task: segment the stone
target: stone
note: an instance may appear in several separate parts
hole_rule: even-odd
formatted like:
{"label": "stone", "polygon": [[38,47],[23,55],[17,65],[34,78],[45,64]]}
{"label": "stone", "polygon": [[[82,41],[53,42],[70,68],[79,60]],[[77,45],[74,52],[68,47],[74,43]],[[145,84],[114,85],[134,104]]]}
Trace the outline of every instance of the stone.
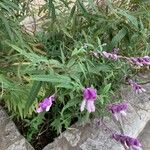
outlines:
{"label": "stone", "polygon": [[22,138],[22,139],[15,142],[6,149],[7,150],[34,150],[29,143],[28,144],[24,138]]}
{"label": "stone", "polygon": [[143,150],[150,150],[150,121],[149,121],[146,126],[142,132],[139,136],[139,138],[143,146]]}
{"label": "stone", "polygon": [[6,122],[8,120],[8,116],[6,114],[3,110],[1,106],[0,107],[0,118],[1,118],[0,122],[0,126],[1,128],[5,121]]}
{"label": "stone", "polygon": [[29,3],[29,7],[32,12],[30,13],[33,15],[29,16],[28,16],[21,21],[20,24],[27,33],[32,34],[36,32],[40,32],[43,31],[42,28],[42,24],[44,21],[42,18],[47,14],[45,13],[40,13],[39,15],[39,10],[42,8],[45,3],[45,1],[43,0],[31,0],[33,1]]}
{"label": "stone", "polygon": [[71,134],[71,132],[64,132],[63,136],[68,140],[66,141],[69,141],[73,147],[78,145],[76,144],[78,143],[80,139],[81,131],[80,133],[78,129],[74,129]]}
{"label": "stone", "polygon": [[34,150],[34,149],[26,140],[19,132],[13,121],[11,120],[1,106],[0,107],[0,150]]}
{"label": "stone", "polygon": [[[100,123],[99,127],[94,126],[94,120],[91,120],[91,123],[89,123],[84,126],[79,126],[78,123],[74,124],[73,126],[63,133],[57,138],[56,138],[54,142],[47,145],[43,150],[55,150],[53,149],[62,150],[109,150],[107,149],[116,150],[124,150],[124,149],[121,144],[115,141],[111,138],[112,133],[110,129],[114,132],[118,132],[122,131],[125,135],[131,136],[135,138],[138,136],[145,126],[150,119],[150,84],[148,81],[147,83],[142,85],[146,90],[146,92],[144,93],[139,94],[135,94],[133,90],[131,90],[131,87],[122,87],[121,90],[121,94],[124,101],[128,101],[129,105],[129,108],[127,112],[127,116],[122,119],[122,123],[118,124],[115,120],[109,117],[104,117],[103,122],[100,122]],[[150,78],[150,74],[146,76],[146,80],[147,82]],[[149,138],[146,139],[150,139],[150,135]],[[145,149],[148,150],[150,149]]]}
{"label": "stone", "polygon": [[150,94],[149,95],[150,88],[150,84],[147,84],[143,86],[146,90],[146,92],[138,95],[131,91],[131,92],[124,91],[123,99],[126,101],[128,101],[130,104],[130,108],[128,112],[127,118],[123,121],[125,121],[124,126],[124,133],[131,136],[137,137],[139,134],[143,129],[147,123],[150,119],[150,100],[149,102]]}

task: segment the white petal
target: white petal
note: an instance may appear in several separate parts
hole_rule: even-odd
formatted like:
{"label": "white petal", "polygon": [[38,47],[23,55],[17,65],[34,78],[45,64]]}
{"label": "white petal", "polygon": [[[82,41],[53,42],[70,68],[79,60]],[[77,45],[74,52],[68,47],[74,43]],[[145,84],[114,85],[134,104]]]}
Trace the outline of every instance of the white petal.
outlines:
{"label": "white petal", "polygon": [[113,114],[116,120],[118,121],[119,120],[118,116],[119,118],[118,114],[114,113],[116,114]]}
{"label": "white petal", "polygon": [[138,92],[139,94],[143,92],[142,89],[139,89]]}
{"label": "white petal", "polygon": [[127,115],[125,111],[122,111],[120,112],[122,116],[126,116]]}
{"label": "white petal", "polygon": [[144,92],[146,92],[146,90],[144,88],[140,89]]}
{"label": "white petal", "polygon": [[36,112],[39,113],[43,111],[44,110],[40,107],[36,109]]}
{"label": "white petal", "polygon": [[46,107],[46,111],[49,111],[50,109],[51,105],[50,105]]}
{"label": "white petal", "polygon": [[95,108],[94,101],[87,101],[87,109],[89,113],[91,112],[95,112]]}
{"label": "white petal", "polygon": [[80,109],[81,112],[84,111],[86,103],[86,100],[83,100],[81,104]]}
{"label": "white petal", "polygon": [[133,150],[142,150],[142,148],[138,146],[133,146]]}
{"label": "white petal", "polygon": [[136,94],[140,94],[141,93],[139,89],[137,90],[135,90],[135,92]]}
{"label": "white petal", "polygon": [[95,108],[94,101],[90,101],[91,111],[91,112],[95,112]]}

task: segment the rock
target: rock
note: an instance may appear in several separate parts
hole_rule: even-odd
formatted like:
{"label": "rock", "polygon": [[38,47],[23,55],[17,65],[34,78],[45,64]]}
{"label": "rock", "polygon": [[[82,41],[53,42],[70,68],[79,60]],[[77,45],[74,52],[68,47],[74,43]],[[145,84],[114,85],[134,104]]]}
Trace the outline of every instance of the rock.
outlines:
{"label": "rock", "polygon": [[1,128],[5,121],[6,122],[8,120],[8,116],[6,114],[3,110],[1,106],[0,107],[0,126]]}
{"label": "rock", "polygon": [[33,148],[25,139],[19,132],[12,120],[10,119],[0,105],[0,150],[34,150]]}
{"label": "rock", "polygon": [[147,123],[150,119],[150,92],[149,94],[150,88],[150,83],[142,86],[146,89],[146,92],[138,95],[133,92],[124,91],[124,95],[123,96],[124,100],[129,102],[130,104],[130,108],[128,112],[127,118],[125,119],[124,128],[124,132],[129,135],[136,137],[139,135],[139,134],[143,129]]}
{"label": "rock", "polygon": [[146,126],[142,132],[139,136],[139,138],[143,146],[143,150],[150,150],[150,121],[149,121]]}
{"label": "rock", "polygon": [[15,142],[6,149],[7,150],[34,150],[29,143],[28,144],[24,138],[22,138],[22,139]]}
{"label": "rock", "polygon": [[20,24],[27,33],[32,34],[36,32],[40,32],[44,30],[42,30],[42,24],[43,20],[42,18],[47,14],[45,13],[40,13],[39,15],[39,12],[41,8],[46,2],[43,0],[32,0],[32,2],[30,2],[28,8],[29,6],[32,15],[30,16],[28,16],[21,21]]}
{"label": "rock", "polygon": [[[71,129],[63,133],[62,134],[59,138],[56,139],[54,143],[50,143],[52,144],[46,146],[43,150],[55,150],[53,149],[62,150],[107,150],[112,148],[118,146],[110,137],[111,135],[106,128],[101,126],[95,127],[91,124],[87,124],[83,127],[76,124],[71,128]],[[108,128],[112,128],[118,130],[118,129],[117,125],[113,122],[113,120],[109,118],[105,118],[105,122],[108,126]],[[121,150],[122,146],[120,145],[121,146],[117,149],[114,150]],[[73,140],[74,139],[76,140]]]}
{"label": "rock", "polygon": [[[111,136],[112,134],[109,129],[111,128],[115,132],[119,131],[120,127],[117,122],[110,118],[106,117],[105,117],[102,123],[101,121],[99,127],[95,127],[93,124],[94,124],[94,120],[91,120],[91,123],[87,124],[84,126],[80,126],[76,123],[77,124],[73,125],[71,129],[69,129],[63,133],[62,133],[60,137],[56,138],[54,142],[50,144],[49,144],[42,150],[55,150],[53,149],[60,150],[110,150],[108,149],[115,150],[124,150],[124,149],[121,144],[117,143],[116,141],[112,140]],[[130,87],[125,88],[123,87],[121,91],[122,91],[122,97],[124,101],[128,101],[129,103],[129,108],[127,112],[127,116],[126,117],[122,119],[122,126],[123,131],[125,134],[136,138],[143,129],[147,123],[150,119],[150,92],[149,94],[150,88],[150,83],[146,83],[148,84],[141,85],[147,90],[145,91],[147,92],[136,95],[130,88]],[[150,79],[150,75],[146,78]]]}

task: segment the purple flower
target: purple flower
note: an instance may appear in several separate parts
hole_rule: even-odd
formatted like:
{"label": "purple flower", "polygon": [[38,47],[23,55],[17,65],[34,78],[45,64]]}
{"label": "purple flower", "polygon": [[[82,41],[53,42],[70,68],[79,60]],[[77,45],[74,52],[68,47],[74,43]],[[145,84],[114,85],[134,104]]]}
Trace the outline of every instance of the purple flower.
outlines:
{"label": "purple flower", "polygon": [[87,88],[86,87],[83,91],[83,100],[80,107],[80,109],[81,113],[85,108],[86,106],[86,110],[87,109],[89,113],[92,112],[96,111],[95,110],[95,108],[94,101],[95,101],[97,97],[97,93],[96,89],[95,89],[91,87]]}
{"label": "purple flower", "polygon": [[150,65],[150,57],[148,56],[144,56],[143,59],[143,64],[148,65]]}
{"label": "purple flower", "polygon": [[150,57],[148,56],[143,56],[145,57],[141,57],[133,58],[135,57],[128,58],[128,61],[135,65],[140,66],[140,67],[144,65],[150,65]]}
{"label": "purple flower", "polygon": [[121,134],[115,134],[117,133],[113,134],[113,139],[115,139],[115,140],[120,142],[126,149],[133,150],[142,150],[141,146],[142,146],[138,139],[134,138]]}
{"label": "purple flower", "polygon": [[118,59],[118,55],[114,53],[109,53],[105,51],[103,51],[102,54],[103,57],[110,59],[117,60]]}
{"label": "purple flower", "polygon": [[142,86],[130,79],[128,79],[128,82],[136,93],[138,94],[146,91],[143,87],[142,89]]}
{"label": "purple flower", "polygon": [[45,111],[43,110],[49,111],[50,107],[52,106],[53,102],[55,99],[54,95],[51,96],[46,98],[41,102],[40,101],[39,106],[36,111],[38,113]]}
{"label": "purple flower", "polygon": [[113,48],[112,53],[114,54],[118,54],[118,53],[120,49],[118,48]]}
{"label": "purple flower", "polygon": [[130,62],[135,65],[139,66],[143,66],[143,59],[138,57],[138,58],[131,57],[130,59],[129,57],[129,62]]}
{"label": "purple flower", "polygon": [[124,102],[125,103],[113,104],[109,105],[108,107],[109,111],[113,114],[116,119],[116,120],[120,120],[118,119],[122,116],[126,116],[126,111],[128,107],[128,104]]}

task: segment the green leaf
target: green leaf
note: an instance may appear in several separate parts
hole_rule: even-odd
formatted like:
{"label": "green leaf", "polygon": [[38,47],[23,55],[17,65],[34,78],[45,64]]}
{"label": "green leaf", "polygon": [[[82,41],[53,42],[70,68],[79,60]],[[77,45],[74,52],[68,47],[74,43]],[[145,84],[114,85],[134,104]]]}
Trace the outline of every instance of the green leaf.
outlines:
{"label": "green leaf", "polygon": [[9,0],[10,1],[6,0],[3,0],[6,6],[10,9],[14,10],[14,9],[18,11],[21,10],[19,6],[18,8],[18,5],[13,2]]}
{"label": "green leaf", "polygon": [[65,35],[72,39],[73,39],[73,36],[68,32],[66,28],[62,27],[61,29],[64,33]]}
{"label": "green leaf", "polygon": [[107,84],[109,85],[106,85],[102,91],[102,93],[104,96],[107,92],[108,94],[108,90],[109,91],[111,87],[111,83]]}
{"label": "green leaf", "polygon": [[105,64],[98,64],[100,63],[96,64],[93,64],[89,61],[87,61],[88,70],[90,73],[97,74],[97,75],[102,72],[106,73],[104,72],[110,72],[111,70],[110,66],[109,66]]}
{"label": "green leaf", "polygon": [[49,7],[48,11],[49,9],[49,14],[52,18],[53,22],[56,18],[55,7],[53,3],[53,0],[48,0],[48,9]]}
{"label": "green leaf", "polygon": [[78,49],[76,47],[73,51],[71,56],[80,55],[80,54],[84,54],[86,51],[82,48]]}
{"label": "green leaf", "polygon": [[85,7],[81,1],[82,0],[77,0],[78,4],[79,7],[83,14],[84,15],[87,17],[89,17],[89,13],[87,11]]}
{"label": "green leaf", "polygon": [[63,108],[61,112],[61,115],[62,117],[65,110],[78,104],[79,104],[79,100],[77,100],[73,99],[73,100],[67,102],[67,103]]}
{"label": "green leaf", "polygon": [[42,82],[40,81],[34,81],[34,82],[31,89],[26,103],[25,108],[25,115],[35,100],[39,92],[42,85]]}
{"label": "green leaf", "polygon": [[99,13],[97,8],[98,8],[96,4],[95,6],[95,1],[91,0],[88,0],[89,3],[93,10],[94,11],[98,13]]}
{"label": "green leaf", "polygon": [[71,79],[68,77],[63,75],[55,74],[49,74],[47,75],[33,75],[31,76],[31,80],[42,81],[54,83],[57,83],[62,84],[62,83],[66,84],[71,83]]}
{"label": "green leaf", "polygon": [[1,88],[7,88],[5,89],[12,87],[13,83],[9,81],[9,80],[4,77],[4,75],[0,74],[0,83],[1,83],[3,87]]}
{"label": "green leaf", "polygon": [[68,4],[66,0],[59,0],[62,1],[63,4],[68,8],[69,8]]}
{"label": "green leaf", "polygon": [[11,13],[9,9],[9,7],[5,6],[1,1],[0,4],[0,8],[7,10],[10,14]]}
{"label": "green leaf", "polygon": [[103,106],[105,100],[104,99],[102,96],[99,101]]}
{"label": "green leaf", "polygon": [[73,87],[73,82],[72,85],[69,83],[67,84],[66,82],[65,84],[63,83],[59,84],[56,86],[56,87],[68,89],[72,89]]}
{"label": "green leaf", "polygon": [[[15,45],[11,44],[7,42],[4,42],[11,47],[22,55],[27,58],[31,61],[35,63],[38,62],[48,62],[47,58],[46,58],[42,56],[38,56],[37,54],[33,53],[25,52],[27,51]],[[54,60],[55,61],[52,60],[48,61],[51,62],[57,62]]]}
{"label": "green leaf", "polygon": [[1,17],[3,23],[4,23],[6,30],[7,31],[9,36],[12,41],[14,40],[14,39],[11,29],[10,25],[7,19],[3,17]]}
{"label": "green leaf", "polygon": [[70,20],[74,15],[76,10],[76,3],[72,8],[70,14],[70,18],[69,16]]}
{"label": "green leaf", "polygon": [[63,65],[65,62],[65,56],[63,52],[63,50],[60,46],[61,54],[61,58]]}
{"label": "green leaf", "polygon": [[126,29],[124,28],[123,28],[120,30],[119,31],[113,38],[111,44],[113,47],[116,47],[125,36],[127,33]]}
{"label": "green leaf", "polygon": [[127,13],[126,11],[119,9],[119,11],[117,13],[127,18],[128,21],[132,24],[133,24],[136,29],[138,29],[138,23],[137,18]]}
{"label": "green leaf", "polygon": [[84,75],[85,78],[87,78],[86,75],[86,69],[84,64],[83,63],[79,63],[78,61],[78,65]]}

